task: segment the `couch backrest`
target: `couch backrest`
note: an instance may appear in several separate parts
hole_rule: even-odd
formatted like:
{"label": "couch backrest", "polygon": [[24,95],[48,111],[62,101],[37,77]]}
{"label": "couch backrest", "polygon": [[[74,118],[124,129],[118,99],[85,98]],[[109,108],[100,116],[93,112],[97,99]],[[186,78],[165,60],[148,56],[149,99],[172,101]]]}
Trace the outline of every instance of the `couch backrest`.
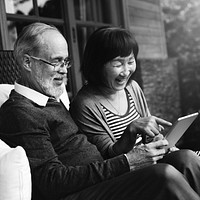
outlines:
{"label": "couch backrest", "polygon": [[0,50],[0,84],[4,83],[9,84],[14,84],[15,80],[20,77],[19,68],[15,60],[14,55],[12,50]]}

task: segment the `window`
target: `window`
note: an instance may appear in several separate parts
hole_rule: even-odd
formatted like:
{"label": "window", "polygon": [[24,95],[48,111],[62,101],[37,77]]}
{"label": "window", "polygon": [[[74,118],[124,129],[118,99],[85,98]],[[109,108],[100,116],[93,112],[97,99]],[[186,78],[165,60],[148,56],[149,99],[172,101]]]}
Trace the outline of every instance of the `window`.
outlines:
{"label": "window", "polygon": [[[73,97],[82,86],[83,82],[80,70],[81,57],[88,37],[95,29],[101,26],[112,24],[116,25],[120,24],[123,17],[119,15],[120,4],[120,0],[111,1],[105,0],[5,0],[0,2],[0,31],[1,35],[0,48],[9,50],[13,49],[13,45],[19,33],[25,25],[38,21],[54,25],[61,31],[68,41],[70,54],[73,60],[74,65],[70,70],[68,75],[69,77],[67,87],[70,96]],[[115,13],[111,11],[115,9]]]}
{"label": "window", "polygon": [[8,42],[9,40],[9,49],[13,49],[13,44],[17,37],[17,36],[24,26],[33,22],[38,21],[42,21],[46,23],[53,24],[63,33],[64,33],[63,26],[64,28],[64,21],[62,20],[63,16],[61,11],[61,1],[51,0],[23,0],[25,1],[17,0],[4,0],[5,4],[5,9],[7,16]]}

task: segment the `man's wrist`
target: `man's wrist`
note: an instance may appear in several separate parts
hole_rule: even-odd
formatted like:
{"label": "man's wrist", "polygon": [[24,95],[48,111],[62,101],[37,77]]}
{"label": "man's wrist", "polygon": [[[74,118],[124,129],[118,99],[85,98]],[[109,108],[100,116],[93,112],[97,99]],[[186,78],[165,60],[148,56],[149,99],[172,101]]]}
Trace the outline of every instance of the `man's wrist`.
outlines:
{"label": "man's wrist", "polygon": [[129,165],[130,172],[131,171],[135,170],[134,169],[134,166],[131,165],[130,163],[131,163],[127,154],[124,154],[124,155],[126,158]]}

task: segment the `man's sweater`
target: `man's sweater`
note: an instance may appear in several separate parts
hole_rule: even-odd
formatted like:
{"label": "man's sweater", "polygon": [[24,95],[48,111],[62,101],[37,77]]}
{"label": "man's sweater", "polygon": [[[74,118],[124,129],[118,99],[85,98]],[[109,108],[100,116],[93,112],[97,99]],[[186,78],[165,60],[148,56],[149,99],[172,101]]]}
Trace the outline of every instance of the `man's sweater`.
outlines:
{"label": "man's sweater", "polygon": [[94,145],[90,144],[84,135],[79,132],[78,128],[70,116],[68,110],[64,107],[62,103],[49,101],[46,106],[40,106],[23,96],[13,90],[8,101],[0,108],[0,138],[5,141],[8,145],[14,147],[18,145],[22,146],[26,151],[30,164],[32,176],[33,188],[33,199],[57,199],[76,192],[108,179],[118,176],[130,170],[126,158],[122,155],[109,160],[104,161]]}

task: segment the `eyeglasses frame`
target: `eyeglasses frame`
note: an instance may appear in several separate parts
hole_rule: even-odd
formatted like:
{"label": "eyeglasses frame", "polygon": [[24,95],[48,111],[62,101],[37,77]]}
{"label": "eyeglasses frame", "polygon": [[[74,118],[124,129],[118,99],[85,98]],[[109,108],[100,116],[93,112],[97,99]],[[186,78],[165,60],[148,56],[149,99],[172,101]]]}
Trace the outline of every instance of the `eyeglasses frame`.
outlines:
{"label": "eyeglasses frame", "polygon": [[58,71],[63,65],[64,63],[64,66],[68,69],[70,68],[72,64],[71,63],[71,59],[68,57],[63,60],[60,62],[56,64],[54,63],[52,63],[44,59],[37,57],[29,55],[27,55],[33,59],[38,60],[36,61],[40,61],[46,64],[53,66],[55,71]]}

